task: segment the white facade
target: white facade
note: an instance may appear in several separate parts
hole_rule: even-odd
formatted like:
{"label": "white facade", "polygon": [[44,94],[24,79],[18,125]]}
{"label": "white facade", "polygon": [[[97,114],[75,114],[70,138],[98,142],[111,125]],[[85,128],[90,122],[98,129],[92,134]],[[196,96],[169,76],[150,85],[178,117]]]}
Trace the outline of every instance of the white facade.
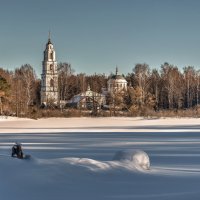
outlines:
{"label": "white facade", "polygon": [[68,103],[73,105],[73,104],[77,106],[75,107],[79,107],[81,106],[83,108],[87,108],[95,106],[92,104],[98,104],[98,106],[102,106],[106,104],[106,98],[104,94],[102,94],[95,92],[90,89],[90,87],[89,85],[86,91],[74,96]]}
{"label": "white facade", "polygon": [[51,42],[50,37],[46,45],[46,48],[44,52],[44,59],[42,63],[43,67],[43,70],[41,76],[41,104],[47,105],[51,103],[56,104],[58,104],[58,78],[57,65],[55,51],[52,43]]}
{"label": "white facade", "polygon": [[107,83],[108,83],[108,92],[112,94],[123,91],[127,91],[127,82],[123,76],[122,75],[118,75],[118,68],[116,68],[116,74],[110,77]]}

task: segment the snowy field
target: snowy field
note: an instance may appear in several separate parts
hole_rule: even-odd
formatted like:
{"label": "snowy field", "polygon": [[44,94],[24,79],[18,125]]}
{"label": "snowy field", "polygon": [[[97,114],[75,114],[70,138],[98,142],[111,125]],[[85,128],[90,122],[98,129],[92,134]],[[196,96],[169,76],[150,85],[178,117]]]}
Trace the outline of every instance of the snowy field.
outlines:
{"label": "snowy field", "polygon": [[[13,199],[20,200],[90,200],[124,200],[128,199],[133,200],[159,200],[172,199],[177,200],[190,199],[195,200],[200,198],[200,119],[153,119],[131,118],[93,118],[47,119],[35,120],[10,118],[6,119],[0,118],[0,199],[5,200],[9,200]],[[11,148],[15,141],[21,142],[23,146],[24,152],[32,156],[30,160],[22,160],[9,157]]]}

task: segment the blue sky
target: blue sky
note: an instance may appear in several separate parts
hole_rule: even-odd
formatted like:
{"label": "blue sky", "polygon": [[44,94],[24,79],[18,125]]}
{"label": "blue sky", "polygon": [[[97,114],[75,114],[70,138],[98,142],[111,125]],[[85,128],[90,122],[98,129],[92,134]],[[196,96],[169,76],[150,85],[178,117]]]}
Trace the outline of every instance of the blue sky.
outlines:
{"label": "blue sky", "polygon": [[200,0],[0,0],[0,67],[8,69],[13,69],[27,63],[32,64],[39,77],[42,70],[43,53],[48,37],[48,31],[51,30],[51,36],[56,52],[58,62],[69,62],[78,74],[82,72],[89,74],[98,73],[107,73],[114,72],[117,64],[120,72],[126,74],[132,70],[136,63],[145,63],[149,64],[151,68],[159,68],[164,62],[168,62],[181,68],[190,65],[200,69]]}

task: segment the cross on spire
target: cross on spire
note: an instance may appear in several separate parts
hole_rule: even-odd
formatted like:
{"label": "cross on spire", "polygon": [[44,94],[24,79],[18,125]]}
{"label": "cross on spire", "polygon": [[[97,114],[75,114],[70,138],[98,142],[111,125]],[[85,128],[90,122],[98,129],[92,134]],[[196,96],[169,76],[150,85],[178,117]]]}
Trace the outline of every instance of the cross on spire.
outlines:
{"label": "cross on spire", "polygon": [[51,44],[51,33],[49,29],[48,40],[48,44]]}

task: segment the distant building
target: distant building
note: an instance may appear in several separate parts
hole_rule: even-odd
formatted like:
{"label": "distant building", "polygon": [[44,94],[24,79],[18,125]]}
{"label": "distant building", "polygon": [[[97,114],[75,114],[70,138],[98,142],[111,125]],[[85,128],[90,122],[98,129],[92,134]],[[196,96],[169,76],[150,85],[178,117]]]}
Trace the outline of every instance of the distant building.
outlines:
{"label": "distant building", "polygon": [[92,109],[93,107],[97,107],[99,108],[106,104],[106,98],[104,94],[96,93],[98,92],[91,91],[90,87],[89,85],[86,91],[74,96],[68,103],[67,105],[73,107],[77,108],[81,108]]}
{"label": "distant building", "polygon": [[43,68],[41,76],[41,104],[45,105],[52,104],[58,104],[59,99],[58,98],[58,78],[57,65],[55,51],[49,35],[49,37],[48,41],[46,45],[46,48],[44,52],[44,59],[42,63],[43,67]]}
{"label": "distant building", "polygon": [[123,76],[118,74],[118,69],[116,66],[116,73],[115,75],[111,75],[109,79],[108,80],[107,85],[108,83],[108,93],[112,94],[122,91],[127,91],[127,82]]}

